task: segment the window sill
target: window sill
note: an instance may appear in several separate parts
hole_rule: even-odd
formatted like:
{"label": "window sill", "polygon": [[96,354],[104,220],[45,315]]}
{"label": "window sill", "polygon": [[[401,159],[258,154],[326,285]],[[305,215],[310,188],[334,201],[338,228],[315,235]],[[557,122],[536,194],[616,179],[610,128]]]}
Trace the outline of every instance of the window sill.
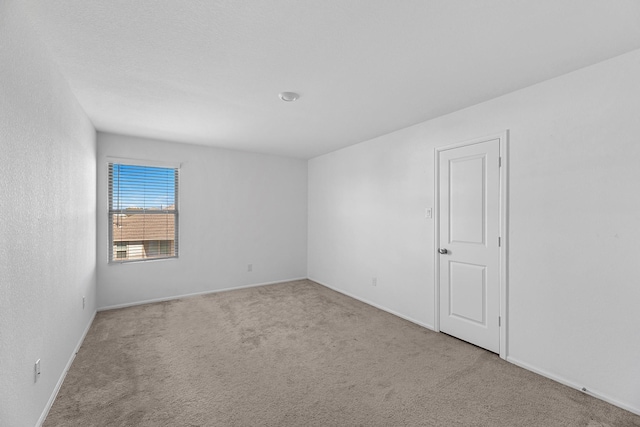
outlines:
{"label": "window sill", "polygon": [[176,260],[180,258],[177,256],[173,256],[171,257],[154,258],[146,259],[141,259],[121,261],[114,260],[110,261],[108,261],[107,265],[115,265],[136,264],[154,262]]}

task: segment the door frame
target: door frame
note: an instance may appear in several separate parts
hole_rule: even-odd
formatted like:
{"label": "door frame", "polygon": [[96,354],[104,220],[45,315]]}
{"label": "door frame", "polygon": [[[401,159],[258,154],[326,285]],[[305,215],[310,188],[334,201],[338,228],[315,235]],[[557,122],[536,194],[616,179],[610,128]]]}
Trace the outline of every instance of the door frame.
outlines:
{"label": "door frame", "polygon": [[435,332],[440,332],[440,261],[438,251],[440,235],[440,196],[439,167],[440,153],[448,150],[472,145],[492,140],[499,139],[501,164],[499,174],[499,199],[500,203],[499,212],[499,226],[501,241],[499,252],[500,272],[499,270],[500,318],[499,356],[503,359],[507,359],[508,319],[508,247],[509,243],[508,232],[508,208],[509,172],[508,144],[509,130],[504,130],[503,132],[440,147],[434,148],[434,246],[434,327]]}

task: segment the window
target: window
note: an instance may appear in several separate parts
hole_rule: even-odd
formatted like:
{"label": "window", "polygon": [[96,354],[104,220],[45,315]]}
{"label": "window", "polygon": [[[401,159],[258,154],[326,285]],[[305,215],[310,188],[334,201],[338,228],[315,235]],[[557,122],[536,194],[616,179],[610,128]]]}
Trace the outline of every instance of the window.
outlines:
{"label": "window", "polygon": [[123,262],[178,257],[178,169],[114,163],[109,163],[109,213],[108,217],[109,237],[109,262]]}
{"label": "window", "polygon": [[149,256],[157,256],[155,255],[163,256],[167,256],[171,253],[172,247],[172,242],[165,240],[151,240],[145,243],[145,253]]}
{"label": "window", "polygon": [[121,259],[126,259],[127,257],[127,244],[122,242],[116,242],[116,258]]}

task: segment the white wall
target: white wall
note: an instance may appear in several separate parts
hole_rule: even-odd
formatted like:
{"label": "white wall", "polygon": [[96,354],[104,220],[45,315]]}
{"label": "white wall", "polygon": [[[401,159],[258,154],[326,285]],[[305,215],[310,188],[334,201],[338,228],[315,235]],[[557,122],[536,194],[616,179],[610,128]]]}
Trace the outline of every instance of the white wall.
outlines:
{"label": "white wall", "polygon": [[[95,313],[95,218],[96,214],[95,177],[95,131],[40,41],[35,36],[17,1],[0,1],[0,169],[2,173],[0,186],[0,425],[8,427],[35,426],[45,410],[83,334]],[[41,376],[34,384],[34,362],[41,358]],[[84,295],[87,303],[84,311],[81,303]]]}
{"label": "white wall", "polygon": [[[302,160],[160,141],[98,132],[98,306],[102,308],[248,285],[274,282],[306,277],[307,217],[307,162]],[[179,258],[175,259],[119,264],[108,264],[107,183],[107,157],[138,159],[159,162],[181,162],[179,197]],[[253,264],[253,272],[247,272],[247,264]]]}
{"label": "white wall", "polygon": [[[434,206],[433,148],[510,129],[510,247],[508,359],[577,387],[583,387],[613,403],[640,414],[640,124],[640,83],[640,50],[613,59],[458,112],[311,160],[309,166],[308,277],[428,326],[434,325],[433,221],[424,217],[424,208]],[[371,277],[378,276],[378,287],[371,286]]]}

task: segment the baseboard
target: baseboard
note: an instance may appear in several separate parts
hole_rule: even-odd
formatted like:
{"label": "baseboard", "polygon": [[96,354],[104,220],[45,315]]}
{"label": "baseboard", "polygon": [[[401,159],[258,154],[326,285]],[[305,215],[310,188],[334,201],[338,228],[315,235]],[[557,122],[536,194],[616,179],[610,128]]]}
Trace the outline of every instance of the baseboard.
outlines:
{"label": "baseboard", "polygon": [[86,336],[96,316],[95,310],[92,316],[72,353],[51,395],[41,415],[36,424],[36,427],[40,427],[44,422],[57,396],[69,370],[72,364],[75,359],[75,357],[83,343]]}
{"label": "baseboard", "polygon": [[[587,389],[583,391],[583,386],[577,384],[562,377],[555,375],[512,357],[507,356],[506,361],[513,364],[547,378],[587,394],[640,416],[640,409],[619,401],[595,390]],[[309,277],[310,280],[325,287],[379,309],[431,330],[435,330],[433,326],[416,320],[380,305],[354,295],[329,285],[313,278]]]}
{"label": "baseboard", "polygon": [[[143,301],[99,308],[92,316],[70,357],[68,362],[56,385],[48,402],[35,426],[40,427],[46,418],[53,404],[71,366],[95,318],[97,312],[126,307],[165,301],[208,294],[277,284],[308,279],[320,285],[376,308],[428,329],[434,330],[434,326],[409,317],[381,305],[336,288],[311,277],[301,277],[284,280],[252,284],[187,294],[176,296]],[[597,391],[590,389],[583,390],[583,386],[517,359],[507,355],[506,360],[510,363],[562,384],[571,388],[575,389],[640,416],[640,408],[626,404]]]}
{"label": "baseboard", "polygon": [[245,285],[205,291],[159,298],[139,301],[108,306],[97,308],[98,312],[147,304],[168,301],[185,298],[215,293],[263,286],[279,284],[299,280],[305,280],[307,277],[300,277],[298,278],[294,278],[282,280]]}
{"label": "baseboard", "polygon": [[582,385],[577,384],[564,378],[533,366],[525,362],[523,362],[515,358],[508,356],[506,360],[511,363],[520,367],[557,382],[569,387],[580,391],[584,393],[623,409],[640,416],[640,408],[636,408],[619,401],[595,390],[589,389]]}
{"label": "baseboard", "polygon": [[434,326],[417,320],[376,303],[370,301],[359,297],[339,289],[333,287],[327,284],[313,278],[308,278],[308,279],[325,287],[371,306],[413,323],[431,330],[434,330]]}

